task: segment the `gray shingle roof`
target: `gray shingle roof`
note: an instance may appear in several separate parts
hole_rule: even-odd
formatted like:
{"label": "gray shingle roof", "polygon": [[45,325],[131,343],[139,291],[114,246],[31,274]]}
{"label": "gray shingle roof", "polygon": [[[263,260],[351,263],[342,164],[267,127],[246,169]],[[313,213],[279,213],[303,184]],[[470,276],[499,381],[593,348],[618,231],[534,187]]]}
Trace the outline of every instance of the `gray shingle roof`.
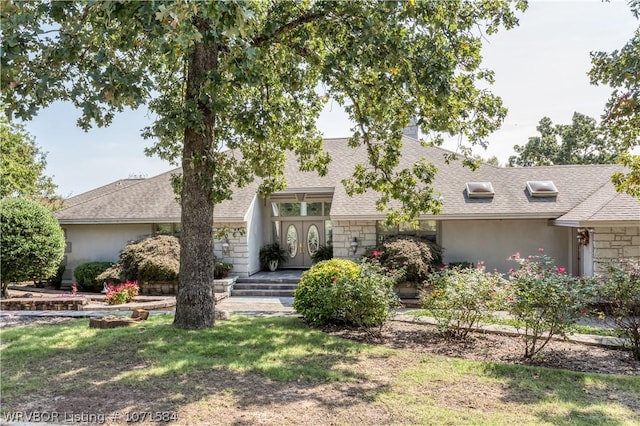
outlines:
{"label": "gray shingle roof", "polygon": [[[434,163],[439,171],[434,183],[435,192],[441,195],[444,205],[438,218],[447,219],[476,218],[480,219],[519,218],[563,218],[567,223],[588,220],[637,220],[638,202],[634,198],[615,193],[610,182],[610,175],[621,167],[613,165],[589,165],[507,168],[484,165],[474,172],[457,162],[446,164],[444,156],[448,151],[434,147],[423,147],[418,140],[404,137],[401,166],[406,167],[422,157]],[[148,179],[120,181],[72,198],[56,215],[62,223],[175,222],[180,221],[180,209],[170,184],[171,174],[179,173],[180,168]],[[340,181],[351,175],[356,164],[366,164],[365,148],[349,148],[346,139],[325,139],[323,148],[333,157],[328,174],[323,177],[311,172],[300,172],[294,155],[288,155],[285,170],[289,193],[321,188],[334,191],[331,216],[334,220],[352,218],[383,218],[386,213],[377,211],[375,207],[376,194],[371,192],[352,198],[347,195]],[[254,199],[258,183],[254,182],[247,187],[234,191],[233,199],[216,206],[214,215],[216,222],[242,222]],[[526,190],[527,180],[553,180],[560,193],[553,198],[531,198]],[[479,199],[469,198],[465,191],[465,183],[473,181],[491,181],[496,192],[493,198]]]}
{"label": "gray shingle roof", "polygon": [[592,195],[565,214],[554,221],[557,225],[578,226],[591,226],[611,224],[616,224],[620,222],[624,222],[628,225],[633,224],[640,227],[640,200],[627,194],[616,193],[613,187],[610,183],[605,183],[592,194]]}

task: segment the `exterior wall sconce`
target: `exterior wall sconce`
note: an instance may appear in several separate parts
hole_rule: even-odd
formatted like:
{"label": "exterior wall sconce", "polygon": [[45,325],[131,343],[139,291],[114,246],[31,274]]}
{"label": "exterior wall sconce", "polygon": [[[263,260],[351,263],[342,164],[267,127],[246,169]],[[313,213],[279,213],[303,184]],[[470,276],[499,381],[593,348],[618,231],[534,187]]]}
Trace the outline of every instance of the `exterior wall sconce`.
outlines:
{"label": "exterior wall sconce", "polygon": [[356,237],[353,237],[353,239],[350,244],[350,247],[353,255],[355,255],[358,249],[359,245],[359,244]]}
{"label": "exterior wall sconce", "polygon": [[230,252],[230,244],[228,239],[225,235],[222,245],[221,244],[222,251],[224,255],[228,255]]}
{"label": "exterior wall sconce", "polygon": [[576,238],[577,238],[579,244],[584,246],[588,246],[589,244],[590,237],[588,229],[578,229],[578,234]]}

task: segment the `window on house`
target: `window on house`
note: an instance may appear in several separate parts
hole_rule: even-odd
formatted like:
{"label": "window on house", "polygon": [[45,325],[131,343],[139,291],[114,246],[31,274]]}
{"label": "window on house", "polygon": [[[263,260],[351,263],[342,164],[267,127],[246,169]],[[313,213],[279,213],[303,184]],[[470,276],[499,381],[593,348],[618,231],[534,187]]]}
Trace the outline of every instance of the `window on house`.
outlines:
{"label": "window on house", "polygon": [[331,220],[325,220],[325,244],[328,245],[332,245],[333,243],[333,235],[332,224]]}
{"label": "window on house", "polygon": [[437,235],[437,222],[433,220],[419,220],[416,224],[407,222],[396,225],[389,225],[384,221],[377,221],[377,238],[378,242],[382,242],[386,239],[399,235],[414,236],[422,237],[435,242]]}
{"label": "window on house", "polygon": [[272,211],[273,217],[289,217],[328,216],[330,211],[331,203],[325,202],[272,202]]}
{"label": "window on house", "polygon": [[181,223],[158,223],[153,225],[153,236],[162,235],[170,235],[178,237],[182,236],[181,235]]}

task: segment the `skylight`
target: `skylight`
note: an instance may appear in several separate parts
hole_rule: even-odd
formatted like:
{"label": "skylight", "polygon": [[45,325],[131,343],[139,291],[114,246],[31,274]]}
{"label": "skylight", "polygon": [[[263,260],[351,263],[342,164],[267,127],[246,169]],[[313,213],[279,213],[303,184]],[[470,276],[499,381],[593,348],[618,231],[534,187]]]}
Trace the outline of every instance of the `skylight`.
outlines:
{"label": "skylight", "polygon": [[467,194],[469,198],[492,198],[495,193],[491,182],[466,182],[466,188]]}
{"label": "skylight", "polygon": [[554,197],[558,195],[558,190],[553,181],[527,181],[526,183],[529,194],[533,197]]}

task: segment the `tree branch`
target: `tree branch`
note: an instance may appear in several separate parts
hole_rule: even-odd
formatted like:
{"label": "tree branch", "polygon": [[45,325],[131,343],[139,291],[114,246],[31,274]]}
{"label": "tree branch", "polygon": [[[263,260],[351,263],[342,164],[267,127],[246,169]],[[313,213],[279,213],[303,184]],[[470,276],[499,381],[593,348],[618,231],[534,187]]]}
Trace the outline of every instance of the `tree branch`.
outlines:
{"label": "tree branch", "polygon": [[326,11],[321,13],[319,12],[301,16],[283,25],[270,34],[264,34],[254,38],[250,43],[252,47],[259,47],[283,34],[284,34],[293,30],[304,24],[312,22],[327,15],[329,11]]}

